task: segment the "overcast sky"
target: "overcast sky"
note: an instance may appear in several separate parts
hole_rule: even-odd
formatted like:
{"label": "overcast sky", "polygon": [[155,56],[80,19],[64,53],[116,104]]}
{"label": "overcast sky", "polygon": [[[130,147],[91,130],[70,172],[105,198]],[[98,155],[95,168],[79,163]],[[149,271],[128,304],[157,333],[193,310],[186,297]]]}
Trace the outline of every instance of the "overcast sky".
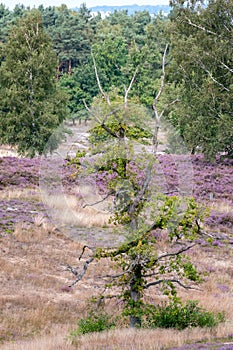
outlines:
{"label": "overcast sky", "polygon": [[11,10],[14,8],[16,4],[23,4],[24,6],[37,7],[42,4],[46,7],[51,6],[59,6],[62,4],[66,4],[68,8],[73,8],[81,6],[79,5],[85,2],[88,8],[95,6],[102,5],[131,5],[135,4],[142,5],[147,5],[168,4],[170,0],[119,0],[116,2],[112,2],[112,0],[88,0],[84,1],[74,0],[0,0],[0,3],[2,3]]}

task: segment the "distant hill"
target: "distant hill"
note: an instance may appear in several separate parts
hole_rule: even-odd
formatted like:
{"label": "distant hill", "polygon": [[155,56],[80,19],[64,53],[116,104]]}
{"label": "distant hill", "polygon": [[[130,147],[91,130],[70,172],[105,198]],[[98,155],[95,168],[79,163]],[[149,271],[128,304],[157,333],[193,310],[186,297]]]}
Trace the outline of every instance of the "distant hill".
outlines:
{"label": "distant hill", "polygon": [[[134,4],[136,5],[113,6],[107,6],[107,5],[91,7],[90,9],[92,13],[97,13],[99,12],[106,15],[110,13],[112,13],[116,10],[117,11],[126,10],[128,13],[130,15],[136,12],[147,11],[152,15],[157,14],[161,11],[164,15],[168,15],[171,9],[171,7],[167,5],[141,5],[141,6]],[[73,9],[78,11],[78,8]]]}

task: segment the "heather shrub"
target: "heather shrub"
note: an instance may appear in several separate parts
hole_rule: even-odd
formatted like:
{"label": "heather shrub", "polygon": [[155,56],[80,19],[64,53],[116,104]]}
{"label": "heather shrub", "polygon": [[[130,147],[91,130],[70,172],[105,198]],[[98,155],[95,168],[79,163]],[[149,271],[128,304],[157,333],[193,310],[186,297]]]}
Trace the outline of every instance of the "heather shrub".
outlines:
{"label": "heather shrub", "polygon": [[153,312],[147,318],[146,323],[147,327],[158,328],[175,328],[180,330],[189,327],[213,327],[220,323],[224,321],[224,314],[222,313],[214,314],[213,312],[207,311],[202,308],[198,306],[198,301],[193,301],[191,300],[184,304],[180,302],[174,301],[168,303],[164,303],[161,305],[155,308]]}

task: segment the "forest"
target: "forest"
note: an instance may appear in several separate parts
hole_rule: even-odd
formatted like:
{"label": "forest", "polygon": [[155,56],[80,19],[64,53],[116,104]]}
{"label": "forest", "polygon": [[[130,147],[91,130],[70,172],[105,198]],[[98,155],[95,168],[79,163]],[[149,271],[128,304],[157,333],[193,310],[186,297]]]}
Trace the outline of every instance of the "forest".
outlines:
{"label": "forest", "polygon": [[233,174],[232,57],[233,11],[232,0],[185,1],[171,0],[169,16],[153,15],[146,11],[128,14],[126,10],[115,11],[104,18],[99,14],[94,16],[84,3],[75,11],[66,6],[28,9],[18,4],[11,12],[4,4],[0,5],[0,218],[0,262],[2,283],[0,300],[2,323],[0,339],[4,349],[86,349],[189,349],[195,349],[199,342],[211,349],[227,349],[226,344],[232,344],[232,294]]}
{"label": "forest", "polygon": [[[129,16],[126,11],[116,11],[103,20],[99,14],[93,18],[84,3],[78,11],[69,10],[66,6],[45,8],[41,6],[36,10],[31,10],[19,5],[11,12],[2,3],[0,10],[1,75],[0,79],[1,97],[1,143],[16,144],[21,152],[41,153],[54,127],[67,118],[76,119],[85,118],[85,108],[83,100],[89,107],[99,92],[93,61],[94,57],[103,89],[107,92],[114,91],[120,95],[124,95],[124,86],[128,85],[136,69],[137,73],[130,94],[130,99],[152,110],[153,100],[160,83],[162,55],[167,44],[168,48],[166,60],[166,82],[160,109],[167,106],[164,116],[174,127],[175,131],[184,141],[190,151],[194,154],[197,150],[204,153],[207,158],[212,159],[219,153],[225,153],[232,157],[232,0],[208,1],[208,6],[203,6],[200,1],[189,2],[175,1],[171,3],[172,9],[169,16],[158,15],[153,18],[147,11],[137,12]],[[46,106],[45,117],[51,122],[42,130],[43,118],[41,112],[41,105]],[[22,135],[21,118],[28,121],[25,125],[27,132]],[[33,140],[32,135],[40,134],[40,144]],[[30,116],[26,117],[24,109],[27,105]],[[33,134],[31,129],[32,124],[38,124],[34,128]],[[38,25],[39,36],[34,32]],[[31,49],[29,40],[34,42]],[[32,115],[30,108],[35,109]],[[17,129],[17,121],[21,126]],[[34,94],[33,99],[29,92]]]}

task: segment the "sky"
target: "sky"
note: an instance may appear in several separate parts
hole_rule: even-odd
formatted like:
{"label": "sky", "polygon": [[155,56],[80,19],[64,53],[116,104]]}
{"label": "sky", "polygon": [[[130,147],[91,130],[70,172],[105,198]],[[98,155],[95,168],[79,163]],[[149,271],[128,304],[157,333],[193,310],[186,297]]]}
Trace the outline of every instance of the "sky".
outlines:
{"label": "sky", "polygon": [[116,6],[125,5],[131,5],[135,4],[140,5],[154,5],[161,4],[168,5],[169,1],[170,0],[119,0],[116,2],[112,2],[112,0],[86,0],[81,1],[73,0],[0,0],[0,3],[2,3],[8,8],[11,10],[15,7],[16,4],[22,4],[27,7],[28,6],[30,6],[30,8],[37,7],[42,4],[46,7],[51,6],[59,6],[62,4],[66,4],[68,8],[73,8],[78,7],[83,3],[85,2],[88,8],[100,5],[118,5]]}

